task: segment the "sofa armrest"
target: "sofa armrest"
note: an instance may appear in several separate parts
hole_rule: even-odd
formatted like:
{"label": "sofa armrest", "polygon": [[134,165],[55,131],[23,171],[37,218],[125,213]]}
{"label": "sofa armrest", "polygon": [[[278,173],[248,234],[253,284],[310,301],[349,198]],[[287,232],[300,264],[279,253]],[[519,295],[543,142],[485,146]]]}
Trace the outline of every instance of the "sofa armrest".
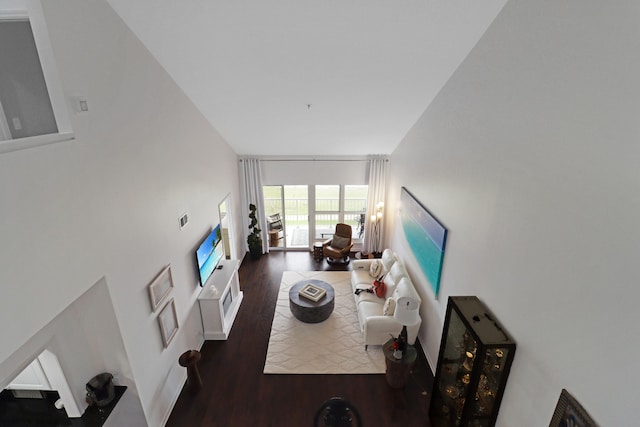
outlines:
{"label": "sofa armrest", "polygon": [[[402,325],[392,316],[367,316],[363,329],[364,331],[365,344],[382,344],[392,337],[398,337],[398,336],[402,330]],[[421,323],[421,320],[418,324],[407,327],[408,336],[407,340],[409,344],[414,345],[418,334]]]}
{"label": "sofa armrest", "polygon": [[356,260],[352,260],[352,269],[355,270],[364,270],[368,271],[370,269],[371,263],[375,260],[373,259],[354,259]]}
{"label": "sofa armrest", "polygon": [[365,321],[366,325],[365,328],[369,327],[372,328],[378,328],[382,330],[391,330],[398,329],[398,332],[394,335],[398,336],[396,335],[402,330],[402,325],[392,316],[368,316]]}

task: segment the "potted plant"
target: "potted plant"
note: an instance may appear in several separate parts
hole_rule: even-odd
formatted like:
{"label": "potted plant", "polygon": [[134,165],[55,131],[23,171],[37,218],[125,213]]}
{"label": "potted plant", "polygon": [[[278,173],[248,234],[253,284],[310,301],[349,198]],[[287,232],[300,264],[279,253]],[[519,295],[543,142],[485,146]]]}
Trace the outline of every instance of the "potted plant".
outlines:
{"label": "potted plant", "polygon": [[252,230],[247,239],[250,255],[254,259],[259,258],[262,254],[262,243],[261,230],[258,226],[258,221],[256,216],[256,212],[257,208],[254,204],[250,204],[249,209],[250,210],[249,217],[251,221],[248,228]]}

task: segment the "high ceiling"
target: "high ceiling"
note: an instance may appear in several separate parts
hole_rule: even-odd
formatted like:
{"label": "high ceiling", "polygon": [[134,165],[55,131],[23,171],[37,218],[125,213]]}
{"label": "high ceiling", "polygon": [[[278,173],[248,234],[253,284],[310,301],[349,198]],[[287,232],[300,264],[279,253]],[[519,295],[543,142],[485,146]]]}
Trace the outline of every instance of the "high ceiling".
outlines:
{"label": "high ceiling", "polygon": [[108,0],[114,9],[210,122],[238,154],[261,155],[341,155],[388,154],[392,152],[483,34],[507,0],[463,1],[459,0],[183,0]]}

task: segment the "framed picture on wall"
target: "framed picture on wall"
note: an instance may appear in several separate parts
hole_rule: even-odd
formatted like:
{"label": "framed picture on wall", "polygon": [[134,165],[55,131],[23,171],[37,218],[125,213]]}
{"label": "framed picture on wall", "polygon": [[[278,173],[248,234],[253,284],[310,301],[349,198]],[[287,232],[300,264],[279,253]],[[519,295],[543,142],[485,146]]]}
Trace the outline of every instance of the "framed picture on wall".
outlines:
{"label": "framed picture on wall", "polygon": [[172,298],[163,308],[160,312],[158,316],[158,320],[161,332],[163,343],[166,349],[176,334],[178,330],[178,324],[174,298]]}
{"label": "framed picture on wall", "polygon": [[431,286],[436,298],[438,297],[448,230],[429,210],[404,187],[401,187],[401,221],[405,236],[410,248],[426,278]]}
{"label": "framed picture on wall", "polygon": [[599,426],[589,415],[579,402],[565,389],[563,389],[560,396],[551,422],[549,427],[597,427]]}
{"label": "framed picture on wall", "polygon": [[152,311],[156,311],[158,308],[168,296],[174,285],[173,284],[171,270],[170,266],[167,266],[156,276],[149,286],[149,292]]}

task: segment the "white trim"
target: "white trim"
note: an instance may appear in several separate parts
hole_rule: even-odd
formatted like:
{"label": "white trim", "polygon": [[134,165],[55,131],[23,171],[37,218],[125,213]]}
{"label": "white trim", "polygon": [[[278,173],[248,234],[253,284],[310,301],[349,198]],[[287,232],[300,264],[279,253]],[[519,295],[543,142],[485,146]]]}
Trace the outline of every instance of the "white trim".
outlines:
{"label": "white trim", "polygon": [[29,21],[29,13],[25,10],[0,10],[0,20],[11,21],[13,20],[18,21]]}
{"label": "white trim", "polygon": [[1,99],[0,101],[0,141],[8,140],[12,139],[12,138],[9,126],[3,109]]}
{"label": "white trim", "polygon": [[82,413],[77,405],[70,387],[57,357],[53,352],[48,349],[45,349],[38,358],[41,362],[46,375],[52,387],[59,392],[60,397],[64,403],[64,407],[68,417],[73,418],[77,418],[82,416]]}
{"label": "white trim", "polygon": [[[28,14],[27,10],[0,10],[0,21],[29,21]],[[12,136],[10,130],[2,104],[0,99],[0,141],[8,141],[12,140]],[[0,147],[0,153],[2,150]]]}
{"label": "white trim", "polygon": [[61,142],[73,140],[75,139],[75,135],[72,131],[67,133],[61,133],[44,135],[40,135],[4,141],[0,141],[0,154],[40,146]]}
{"label": "white trim", "polygon": [[[275,156],[268,155],[264,156],[257,156],[258,159],[264,162],[281,162],[292,161],[296,162],[313,161],[321,162],[323,161],[338,162],[342,161],[349,162],[364,162],[369,160],[369,156],[288,156],[284,155],[280,156]],[[243,160],[242,156],[239,161]]]}
{"label": "white trim", "polygon": [[[10,139],[11,133],[5,141],[1,140],[5,130],[0,128],[0,154],[13,151],[75,139],[66,99],[63,92],[54,58],[53,51],[48,32],[41,3],[37,1],[28,1],[28,10],[0,10],[0,21],[28,21],[31,27],[48,93],[58,132],[53,134],[43,135],[14,139]],[[0,113],[4,114],[0,105]]]}
{"label": "white trim", "polygon": [[59,134],[72,133],[72,128],[67,103],[62,88],[55,61],[42,6],[40,1],[31,1],[29,4],[29,17],[36,47],[40,60],[42,71],[47,87],[52,108]]}

